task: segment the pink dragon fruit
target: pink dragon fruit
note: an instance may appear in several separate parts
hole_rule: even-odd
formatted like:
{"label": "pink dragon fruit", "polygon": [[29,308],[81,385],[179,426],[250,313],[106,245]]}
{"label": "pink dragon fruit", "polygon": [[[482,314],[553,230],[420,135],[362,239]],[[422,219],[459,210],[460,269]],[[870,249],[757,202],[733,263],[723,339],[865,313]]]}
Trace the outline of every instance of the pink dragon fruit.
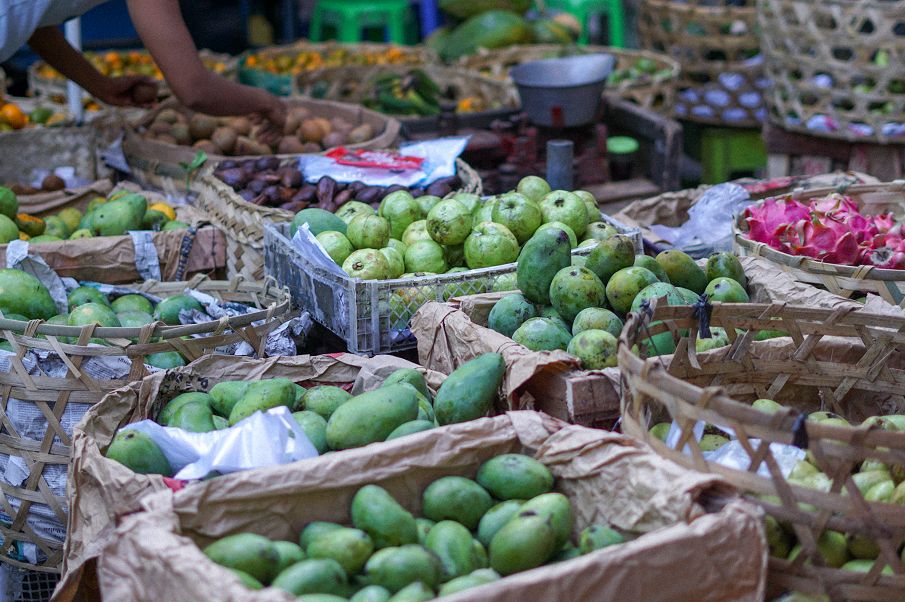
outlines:
{"label": "pink dragon fruit", "polygon": [[768,199],[759,205],[746,209],[746,221],[749,227],[749,238],[790,254],[810,257],[820,261],[850,265],[862,264],[905,269],[905,244],[901,224],[896,225],[892,214],[866,215],[861,213],[857,205],[850,197],[836,193],[812,201],[806,206],[788,196],[777,199]]}

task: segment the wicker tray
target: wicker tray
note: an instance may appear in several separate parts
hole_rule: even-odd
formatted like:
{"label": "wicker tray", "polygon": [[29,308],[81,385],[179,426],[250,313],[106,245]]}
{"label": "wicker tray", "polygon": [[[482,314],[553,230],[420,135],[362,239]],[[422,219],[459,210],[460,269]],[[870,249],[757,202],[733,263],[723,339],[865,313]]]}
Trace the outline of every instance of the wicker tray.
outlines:
{"label": "wicker tray", "polygon": [[[376,65],[371,66],[324,69],[299,75],[296,80],[298,93],[313,97],[362,104],[374,90],[374,80],[382,74],[389,73],[405,74],[413,69],[412,65]],[[460,113],[461,117],[476,117],[486,113],[500,113],[520,106],[518,93],[511,81],[503,81],[459,68],[432,65],[418,67],[444,90],[450,90],[457,101],[469,97],[477,98],[486,108],[480,111]],[[436,128],[438,116],[393,115],[410,130],[425,131]]]}
{"label": "wicker tray", "polygon": [[[432,300],[445,301],[450,298],[490,291],[499,277],[516,272],[517,262],[460,272],[387,280],[361,280],[330,272],[304,254],[290,241],[288,224],[265,224],[265,263],[267,273],[289,288],[295,303],[309,312],[314,320],[323,325],[345,341],[350,352],[364,354],[393,353],[417,347],[417,342],[410,328],[410,319],[422,305]],[[643,248],[639,232],[601,214],[601,220],[633,239],[637,252]],[[573,254],[582,255],[590,254],[590,247],[573,249]]]}
{"label": "wicker tray", "polygon": [[[829,0],[817,3],[806,0],[764,0],[758,3],[758,20],[767,73],[774,84],[767,98],[770,110],[770,119],[784,128],[817,136],[869,142],[905,142],[905,67],[900,58],[905,51],[905,31],[902,27],[903,3],[874,0]],[[878,52],[886,53],[887,64],[875,59]]]}
{"label": "wicker tray", "polygon": [[[905,270],[883,269],[870,266],[851,266],[821,262],[807,257],[795,256],[774,249],[763,243],[753,241],[746,237],[747,225],[740,214],[736,220],[734,240],[739,253],[764,257],[799,281],[824,287],[832,293],[848,298],[872,293],[895,305],[905,306]],[[856,185],[844,189],[844,193],[850,196],[870,213],[893,212],[898,220],[905,216],[905,182]],[[841,191],[837,188],[823,188],[804,191],[794,191],[790,197],[805,203],[812,198]]]}
{"label": "wicker tray", "polygon": [[[181,165],[191,163],[197,152],[195,148],[144,138],[140,133],[141,129],[151,123],[159,112],[167,108],[174,108],[180,106],[173,99],[160,105],[153,111],[142,116],[140,120],[126,126],[122,147],[133,176],[142,184],[164,190],[179,189],[185,190],[186,171]],[[300,98],[287,99],[290,106],[301,106],[310,109],[314,117],[341,117],[356,125],[370,124],[375,132],[374,138],[359,144],[346,145],[347,148],[385,148],[393,146],[399,136],[400,123],[392,118],[351,104]],[[252,157],[208,155],[208,165],[227,158],[237,160],[247,159]],[[192,188],[198,182],[197,178],[190,183]]]}
{"label": "wicker tray", "polygon": [[[713,307],[709,325],[724,327],[734,345],[698,357],[691,338],[682,338],[673,357],[644,359],[631,353],[631,347],[647,336],[689,327],[697,334],[696,307],[655,307],[651,315],[631,314],[620,339],[618,357],[623,376],[623,430],[645,441],[664,457],[699,471],[721,474],[795,535],[803,549],[794,561],[773,556],[770,561],[768,579],[769,599],[784,590],[828,593],[833,600],[901,600],[905,589],[905,571],[897,551],[905,539],[905,513],[899,505],[866,501],[849,475],[866,458],[905,467],[905,434],[876,428],[837,426],[801,419],[807,411],[830,410],[858,424],[868,416],[905,411],[900,382],[905,378],[901,351],[905,348],[905,317],[864,313],[849,307],[835,310],[749,304],[718,304]],[[828,567],[814,545],[825,529],[865,538],[879,547],[881,559],[868,574]],[[692,430],[698,421],[734,430],[749,469],[731,468],[705,458]],[[780,471],[778,449],[766,443],[807,448],[811,459],[833,482],[829,490],[811,488],[788,481]],[[672,446],[649,434],[651,424],[674,419],[682,433]],[[776,328],[778,320],[792,336],[753,344],[754,331]],[[783,401],[787,407],[774,414],[751,408],[750,403],[759,397]],[[882,565],[889,564],[896,576],[879,576]]]}
{"label": "wicker tray", "polygon": [[[55,326],[36,320],[28,322],[0,319],[0,333],[18,352],[11,359],[11,369],[0,373],[0,458],[15,456],[22,460],[24,474],[20,485],[4,483],[0,493],[0,509],[11,518],[11,524],[0,523],[0,531],[6,552],[20,544],[34,544],[46,560],[38,566],[24,558],[0,557],[1,562],[44,571],[58,571],[62,560],[63,537],[50,537],[32,527],[36,518],[32,505],[43,505],[42,520],[52,524],[56,536],[66,529],[66,496],[55,494],[47,480],[49,475],[64,475],[68,464],[72,427],[90,406],[98,402],[108,392],[146,375],[143,355],[176,350],[190,361],[214,352],[219,346],[244,340],[260,353],[267,334],[289,319],[292,315],[288,293],[271,280],[263,282],[215,281],[199,276],[187,282],[163,283],[148,281],[134,285],[137,290],[163,296],[180,293],[189,287],[222,300],[247,303],[260,309],[244,315],[195,325],[169,326],[155,323],[142,328],[116,328]],[[101,357],[121,357],[131,365],[126,379],[102,380],[91,377],[81,368],[84,362]],[[28,372],[23,361],[24,353],[31,350],[41,353],[54,352],[61,358],[65,374],[62,378]],[[30,426],[27,434],[16,427],[16,407],[40,411],[46,418],[46,423]],[[101,339],[106,346],[87,346],[90,339]],[[77,344],[63,343],[60,337],[73,337]],[[196,333],[210,335],[200,338],[182,338]]]}
{"label": "wicker tray", "polygon": [[[264,272],[264,222],[289,223],[295,214],[283,209],[259,206],[244,200],[230,187],[210,173],[200,178],[197,204],[206,212],[211,222],[223,231],[226,239],[226,267],[228,276],[241,275],[254,279],[262,279]],[[457,172],[462,183],[460,191],[482,194],[481,180],[476,171],[463,161],[456,159]],[[284,156],[284,162],[295,160]]]}
{"label": "wicker tray", "polygon": [[[47,65],[42,61],[38,61],[29,66],[27,76],[30,96],[67,96],[67,80],[61,76],[57,77],[49,77],[39,72]],[[226,54],[215,53],[208,50],[199,50],[199,56],[204,61],[215,61],[223,65],[223,69],[215,71],[228,78],[235,79],[237,71],[237,58]],[[168,97],[171,93],[165,80],[162,78],[157,80],[158,86],[158,98]],[[138,51],[145,56],[148,51]],[[85,97],[91,98],[86,92]]]}
{"label": "wicker tray", "polygon": [[480,49],[477,54],[463,57],[457,63],[458,67],[479,72],[484,75],[498,79],[509,80],[508,72],[512,67],[528,61],[590,53],[606,53],[616,56],[616,70],[627,69],[641,59],[647,59],[654,63],[656,70],[653,74],[645,74],[640,77],[607,85],[605,93],[625,99],[646,109],[667,113],[672,111],[675,97],[675,85],[679,77],[680,69],[678,62],[667,55],[643,50],[636,50],[599,46],[566,46],[550,44],[518,45],[494,50]]}
{"label": "wicker tray", "polygon": [[729,3],[729,0],[642,0],[639,9],[638,27],[641,47],[671,56],[682,66],[674,112],[677,117],[706,124],[755,127],[762,123],[765,115],[762,95],[766,86],[762,62],[758,59],[759,43],[756,28],[757,15],[753,0]]}
{"label": "wicker tray", "polygon": [[350,44],[331,42],[312,42],[302,40],[289,45],[276,46],[244,52],[238,59],[238,78],[241,83],[265,89],[275,94],[284,96],[298,94],[296,76],[300,73],[315,73],[323,69],[331,69],[316,63],[297,66],[292,74],[280,74],[261,67],[249,65],[250,60],[273,58],[280,60],[291,61],[303,53],[320,53],[329,65],[330,58],[342,54],[349,53],[356,57],[348,64],[342,64],[343,68],[362,65],[374,64],[379,59],[374,55],[380,55],[392,49],[399,53],[399,64],[414,65],[423,65],[437,63],[436,54],[425,46],[400,46],[391,44],[369,43]]}

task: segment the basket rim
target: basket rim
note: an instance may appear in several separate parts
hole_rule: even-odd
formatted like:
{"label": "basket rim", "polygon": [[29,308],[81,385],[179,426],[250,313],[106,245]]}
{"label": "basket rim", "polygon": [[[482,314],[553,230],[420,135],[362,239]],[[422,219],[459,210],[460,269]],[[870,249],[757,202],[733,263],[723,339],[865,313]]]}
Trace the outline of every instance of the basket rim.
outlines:
{"label": "basket rim", "polygon": [[[851,266],[820,261],[808,257],[792,255],[775,249],[766,244],[749,239],[745,234],[748,230],[744,211],[735,216],[733,227],[735,241],[740,246],[750,251],[756,256],[760,256],[777,263],[810,271],[814,273],[822,273],[854,278],[860,280],[905,281],[905,270],[892,269],[861,265]],[[903,197],[902,202],[905,206],[905,180],[876,184],[857,184],[841,189],[837,187],[826,187],[807,190],[797,189],[783,195],[766,197],[754,204],[761,204],[768,200],[779,200],[785,198],[800,200],[835,193],[850,195],[874,192],[901,192]]]}

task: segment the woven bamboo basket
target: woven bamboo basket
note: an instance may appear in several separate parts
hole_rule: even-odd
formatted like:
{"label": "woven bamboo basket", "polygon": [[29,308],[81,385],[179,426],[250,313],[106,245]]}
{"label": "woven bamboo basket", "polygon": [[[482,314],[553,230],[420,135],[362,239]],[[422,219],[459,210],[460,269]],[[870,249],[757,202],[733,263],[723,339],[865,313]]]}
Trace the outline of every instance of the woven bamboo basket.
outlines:
{"label": "woven bamboo basket", "polygon": [[[414,68],[409,65],[375,65],[358,67],[341,67],[300,74],[296,79],[298,93],[312,97],[360,104],[370,99],[374,89],[375,79],[383,74],[390,73],[406,74]],[[495,110],[516,108],[521,105],[517,91],[511,81],[504,81],[459,68],[434,65],[418,66],[443,90],[447,91],[456,102],[471,97],[482,107],[479,111],[465,114],[487,113]],[[393,115],[405,124],[421,121],[436,120],[434,116],[400,115]]]}
{"label": "woven bamboo basket", "polygon": [[902,21],[905,10],[903,3],[878,0],[829,0],[817,3],[806,0],[764,0],[758,3],[758,18],[766,70],[774,85],[767,97],[771,120],[787,129],[824,137],[873,142],[905,141],[905,66],[901,59],[905,49],[905,26]]}
{"label": "woven bamboo basket", "polygon": [[[864,460],[878,461],[898,470],[905,468],[905,433],[864,426],[841,426],[803,419],[808,411],[831,411],[857,424],[869,416],[905,412],[905,398],[902,394],[905,317],[871,314],[849,307],[836,310],[753,304],[718,304],[712,307],[709,325],[724,327],[732,341],[732,346],[697,357],[693,338],[683,337],[673,358],[643,358],[631,353],[632,346],[651,335],[690,327],[696,338],[698,324],[696,307],[654,307],[652,313],[631,314],[620,338],[618,357],[623,376],[623,431],[645,441],[666,458],[702,472],[717,473],[733,483],[779,523],[778,532],[770,535],[773,554],[769,562],[768,586],[770,598],[785,590],[828,594],[832,600],[901,601],[905,595],[905,570],[899,552],[905,538],[905,511],[900,504],[866,500],[850,475]],[[827,562],[815,544],[826,530],[836,531],[848,540],[857,537],[880,555],[868,573],[839,569],[844,557]],[[698,421],[735,432],[740,460],[729,467],[705,456],[692,430]],[[796,448],[807,449],[808,459],[829,478],[816,489],[784,476],[780,451]],[[674,420],[681,433],[673,446],[648,433],[652,423]],[[777,328],[777,322],[792,336],[753,344],[754,331]],[[778,400],[786,406],[774,414],[750,407],[758,397]],[[795,537],[802,548],[795,560],[786,559]],[[879,574],[885,564],[894,575]]]}
{"label": "woven bamboo basket", "polygon": [[[67,80],[58,74],[50,76],[45,73],[47,66],[43,61],[38,61],[29,66],[27,76],[30,96],[67,96]],[[237,73],[238,59],[227,54],[215,53],[208,50],[199,50],[199,57],[207,64],[215,64],[219,66],[212,70],[230,79],[235,79]],[[158,86],[158,98],[165,98],[171,94],[165,80],[162,78],[157,80]],[[147,55],[147,51],[138,51],[143,55]],[[87,92],[85,97],[90,98]]]}
{"label": "woven bamboo basket", "polygon": [[754,0],[642,0],[639,9],[638,25],[640,42],[643,48],[672,56],[681,66],[675,109],[676,117],[706,124],[757,127],[763,122],[765,111],[762,95],[766,86],[756,30],[757,16]]}
{"label": "woven bamboo basket", "polygon": [[[279,208],[259,206],[244,200],[229,186],[210,173],[201,177],[199,181],[200,188],[197,203],[207,214],[211,223],[223,231],[226,239],[226,268],[228,277],[239,275],[254,279],[262,279],[264,272],[264,222],[282,223],[291,221],[295,214]],[[479,194],[483,192],[480,176],[474,169],[462,160],[456,159],[457,173],[461,181],[460,190]],[[284,158],[283,163],[296,160],[292,158]]]}
{"label": "woven bamboo basket", "polygon": [[[90,406],[100,401],[107,392],[124,386],[148,374],[142,357],[148,354],[175,350],[191,361],[215,352],[220,346],[246,341],[260,354],[267,335],[292,316],[289,294],[271,279],[261,282],[248,282],[241,278],[230,281],[216,281],[200,276],[189,281],[164,283],[148,281],[135,285],[133,289],[159,296],[179,294],[189,287],[224,301],[244,303],[258,309],[247,314],[194,325],[166,326],[159,322],[140,328],[118,328],[55,326],[36,320],[25,322],[0,318],[0,333],[16,352],[10,359],[10,370],[0,373],[0,458],[6,463],[17,456],[21,483],[0,482],[0,512],[9,516],[10,524],[0,521],[3,550],[0,562],[41,571],[58,572],[61,564],[66,521],[66,500],[60,488],[68,466],[72,427]],[[108,380],[93,378],[85,372],[83,363],[99,357],[119,357],[131,364],[127,378]],[[41,370],[28,371],[24,356],[29,350],[39,354],[56,353],[65,372],[63,377],[48,376]],[[46,559],[36,564],[12,552],[27,544],[36,545],[38,557]],[[20,432],[23,408],[42,415],[45,420],[27,424],[28,434]],[[46,532],[35,527],[36,516],[51,524],[57,537],[48,537]],[[103,341],[103,346],[88,346],[89,341]],[[64,336],[76,340],[73,344],[64,342]],[[6,477],[12,473],[12,466],[6,466]]]}
{"label": "woven bamboo basket", "polygon": [[[153,111],[144,115],[137,121],[126,126],[123,141],[123,151],[133,175],[140,183],[168,191],[181,189],[185,191],[186,173],[183,164],[190,164],[198,151],[192,147],[148,139],[141,135],[142,130],[150,124],[159,112],[167,108],[181,107],[174,99],[161,104]],[[399,135],[401,125],[395,119],[351,104],[301,98],[293,98],[286,101],[291,107],[300,106],[309,109],[314,117],[340,117],[355,125],[370,124],[374,132],[374,137],[359,144],[348,144],[346,148],[386,148],[394,145]],[[251,158],[247,156],[208,155],[208,164],[229,158],[239,160]],[[194,186],[195,179],[189,186]]]}
{"label": "woven bamboo basket", "polygon": [[94,127],[63,127],[61,128],[35,128],[18,130],[0,134],[0,182],[28,184],[33,180],[37,171],[54,169],[65,166],[73,167],[76,176],[89,181],[93,181],[105,176],[107,170],[100,161],[98,155],[99,148],[98,133]]}
{"label": "woven bamboo basket", "polygon": [[643,50],[637,50],[598,46],[566,46],[552,44],[520,45],[491,50],[481,48],[477,54],[462,57],[456,65],[461,68],[479,72],[483,75],[508,81],[511,68],[527,61],[594,53],[612,54],[617,59],[615,70],[628,70],[640,60],[645,59],[653,63],[655,70],[637,77],[616,82],[608,82],[605,93],[625,99],[646,109],[664,113],[672,111],[675,98],[675,85],[679,77],[680,69],[678,62],[664,54]]}
{"label": "woven bamboo basket", "polygon": [[[737,251],[742,254],[764,257],[799,281],[823,287],[835,294],[849,298],[871,293],[879,296],[889,303],[905,307],[905,270],[883,269],[870,266],[851,266],[822,262],[810,258],[788,254],[747,238],[747,225],[744,220],[744,215],[736,217],[735,238]],[[841,190],[837,188],[822,188],[804,191],[798,190],[790,193],[789,197],[805,203],[812,198],[825,196],[837,192],[843,192],[854,200],[869,214],[892,212],[898,220],[905,217],[905,180],[890,183],[855,185]]]}
{"label": "woven bamboo basket", "polygon": [[[301,73],[314,73],[323,69],[384,64],[424,65],[436,63],[438,60],[435,53],[424,45],[410,46],[376,43],[360,43],[314,42],[302,40],[289,45],[274,46],[245,52],[238,58],[238,78],[241,83],[265,89],[277,95],[297,95],[296,76]],[[278,73],[278,68],[284,66],[289,73]],[[270,66],[268,61],[274,61],[276,65]]]}

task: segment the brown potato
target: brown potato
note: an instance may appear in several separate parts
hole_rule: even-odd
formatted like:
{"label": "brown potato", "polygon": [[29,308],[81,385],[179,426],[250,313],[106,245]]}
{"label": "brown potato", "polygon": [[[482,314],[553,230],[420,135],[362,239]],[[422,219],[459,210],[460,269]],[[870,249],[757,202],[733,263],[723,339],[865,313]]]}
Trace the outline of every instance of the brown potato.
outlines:
{"label": "brown potato", "polygon": [[247,136],[250,134],[252,127],[251,121],[246,117],[235,117],[230,119],[230,126],[238,135]]}
{"label": "brown potato", "polygon": [[303,141],[313,143],[319,143],[326,134],[322,129],[319,123],[313,119],[308,119],[302,122],[300,130],[300,136]]}
{"label": "brown potato", "polygon": [[237,141],[237,132],[230,128],[226,127],[218,127],[213,133],[211,139],[213,143],[220,149],[223,154],[231,154],[235,149]]}
{"label": "brown potato", "polygon": [[217,127],[217,123],[214,118],[206,115],[196,113],[189,121],[189,132],[194,140],[209,140],[213,134]]}
{"label": "brown potato", "polygon": [[348,143],[355,144],[360,144],[374,137],[373,128],[368,124],[362,124],[349,132],[348,139]]}

